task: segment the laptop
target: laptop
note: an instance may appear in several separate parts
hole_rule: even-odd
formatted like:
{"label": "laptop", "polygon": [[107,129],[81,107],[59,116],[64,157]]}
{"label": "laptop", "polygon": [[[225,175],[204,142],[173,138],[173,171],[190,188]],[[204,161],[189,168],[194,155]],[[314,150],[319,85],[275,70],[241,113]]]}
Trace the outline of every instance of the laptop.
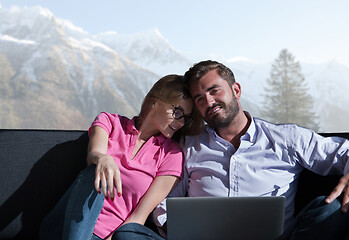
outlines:
{"label": "laptop", "polygon": [[185,197],[169,198],[166,200],[167,208],[167,235],[169,240],[193,240],[197,239],[204,240],[211,240],[240,239],[245,240],[254,239],[276,239],[280,238],[283,232],[285,204],[285,197],[281,196],[275,197]]}

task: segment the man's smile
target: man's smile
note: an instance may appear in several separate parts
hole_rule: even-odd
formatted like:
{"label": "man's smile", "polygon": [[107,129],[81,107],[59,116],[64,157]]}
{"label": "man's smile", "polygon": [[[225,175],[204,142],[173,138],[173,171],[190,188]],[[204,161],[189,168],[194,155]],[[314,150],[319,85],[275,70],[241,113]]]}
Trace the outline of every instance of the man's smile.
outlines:
{"label": "man's smile", "polygon": [[222,108],[223,107],[218,104],[214,106],[207,109],[206,112],[206,117],[209,117],[215,114],[222,109]]}

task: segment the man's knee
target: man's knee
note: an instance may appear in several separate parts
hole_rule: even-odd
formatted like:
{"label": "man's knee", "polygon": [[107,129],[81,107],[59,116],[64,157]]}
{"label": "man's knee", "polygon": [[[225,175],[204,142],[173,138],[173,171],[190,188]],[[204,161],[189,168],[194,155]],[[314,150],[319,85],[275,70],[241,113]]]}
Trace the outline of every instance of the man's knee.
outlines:
{"label": "man's knee", "polygon": [[298,218],[300,220],[304,222],[305,221],[311,221],[314,223],[315,218],[319,222],[329,217],[340,210],[341,206],[341,203],[336,199],[332,202],[331,203],[327,203],[325,202],[326,196],[321,196],[316,198],[312,201],[299,213]]}
{"label": "man's knee", "polygon": [[297,221],[295,229],[293,233],[293,239],[309,239],[309,237],[313,237],[317,239],[342,239],[343,235],[347,232],[346,227],[349,223],[349,214],[345,214],[341,212],[341,203],[337,198],[331,203],[325,203],[326,196],[322,196],[315,199],[310,203],[301,211],[297,217]]}

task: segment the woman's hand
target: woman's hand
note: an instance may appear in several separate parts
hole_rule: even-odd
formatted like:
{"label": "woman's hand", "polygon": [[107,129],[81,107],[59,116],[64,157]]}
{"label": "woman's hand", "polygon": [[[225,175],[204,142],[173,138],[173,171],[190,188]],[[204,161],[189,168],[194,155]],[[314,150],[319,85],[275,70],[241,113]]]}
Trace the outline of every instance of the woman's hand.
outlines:
{"label": "woman's hand", "polygon": [[104,195],[107,200],[110,195],[111,199],[115,197],[114,186],[119,197],[122,193],[122,186],[119,168],[118,167],[113,158],[113,157],[107,154],[108,144],[108,133],[102,128],[98,126],[94,126],[91,131],[89,143],[88,148],[87,161],[88,165],[94,164],[96,165],[95,178],[95,188],[100,194],[102,189]]}
{"label": "woman's hand", "polygon": [[119,196],[121,196],[122,192],[122,187],[120,173],[119,169],[113,158],[109,155],[105,154],[100,154],[97,158],[97,164],[95,172],[95,188],[100,194],[101,192],[101,188],[106,199],[108,199],[108,187],[109,189],[109,195],[112,199],[115,197],[114,186],[116,189],[118,197]]}

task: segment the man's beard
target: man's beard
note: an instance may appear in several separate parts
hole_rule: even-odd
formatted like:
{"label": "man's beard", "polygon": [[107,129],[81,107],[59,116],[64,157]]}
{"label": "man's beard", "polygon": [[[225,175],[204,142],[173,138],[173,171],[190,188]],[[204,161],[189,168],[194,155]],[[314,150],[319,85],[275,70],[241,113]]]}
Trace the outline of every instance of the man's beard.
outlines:
{"label": "man's beard", "polygon": [[[233,94],[233,98],[229,104],[221,103],[216,104],[206,110],[205,118],[204,119],[208,124],[211,128],[218,129],[226,127],[234,120],[237,115],[239,111],[239,106],[235,96]],[[217,106],[220,106],[222,111],[224,111],[223,116],[221,116],[218,114],[215,115],[210,118],[207,117],[207,113]]]}

